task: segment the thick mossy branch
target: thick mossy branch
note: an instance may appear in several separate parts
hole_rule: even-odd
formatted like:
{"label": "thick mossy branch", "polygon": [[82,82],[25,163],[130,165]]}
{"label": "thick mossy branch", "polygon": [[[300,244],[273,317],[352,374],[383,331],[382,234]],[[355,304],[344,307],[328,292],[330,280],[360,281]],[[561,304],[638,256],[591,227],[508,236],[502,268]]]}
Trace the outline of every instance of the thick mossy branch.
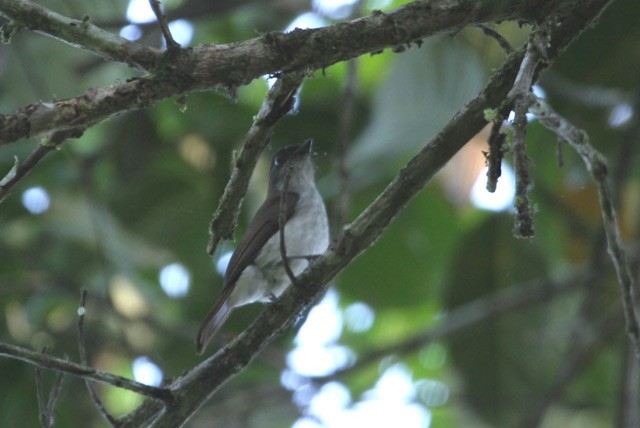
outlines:
{"label": "thick mossy branch", "polygon": [[156,50],[132,43],[99,29],[88,22],[69,19],[25,0],[0,0],[0,13],[29,29],[41,32],[106,58],[116,60],[153,72],[150,76],[99,89],[92,89],[77,97],[57,102],[37,103],[21,108],[14,114],[0,117],[0,145],[51,132],[77,127],[87,127],[106,119],[117,113],[144,108],[169,97],[216,86],[231,88],[248,83],[257,77],[298,70],[322,69],[341,61],[368,53],[376,53],[386,48],[416,43],[426,37],[441,33],[454,33],[469,25],[508,20],[536,20],[545,16],[561,14],[573,2],[565,0],[540,0],[497,2],[484,0],[457,2],[448,0],[416,1],[389,12],[375,12],[365,17],[327,27],[292,31],[288,33],[267,33],[253,39],[225,45],[208,45],[185,49],[169,57]]}

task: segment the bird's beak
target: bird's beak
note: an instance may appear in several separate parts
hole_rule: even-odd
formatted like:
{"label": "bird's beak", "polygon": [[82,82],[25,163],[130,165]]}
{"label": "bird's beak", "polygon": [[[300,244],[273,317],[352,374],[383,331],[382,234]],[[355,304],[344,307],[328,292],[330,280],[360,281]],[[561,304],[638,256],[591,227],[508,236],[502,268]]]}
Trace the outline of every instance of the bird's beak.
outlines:
{"label": "bird's beak", "polygon": [[310,154],[312,149],[313,141],[312,139],[307,139],[300,147],[299,151],[302,153],[306,154]]}

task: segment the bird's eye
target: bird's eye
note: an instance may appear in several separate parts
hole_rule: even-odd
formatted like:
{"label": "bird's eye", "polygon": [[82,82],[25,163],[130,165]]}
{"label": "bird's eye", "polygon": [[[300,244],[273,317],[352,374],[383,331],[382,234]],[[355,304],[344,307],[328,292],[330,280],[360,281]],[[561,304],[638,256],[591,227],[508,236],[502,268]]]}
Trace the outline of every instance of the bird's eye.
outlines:
{"label": "bird's eye", "polygon": [[282,157],[280,156],[276,156],[273,161],[274,165],[277,166],[281,165],[283,161]]}

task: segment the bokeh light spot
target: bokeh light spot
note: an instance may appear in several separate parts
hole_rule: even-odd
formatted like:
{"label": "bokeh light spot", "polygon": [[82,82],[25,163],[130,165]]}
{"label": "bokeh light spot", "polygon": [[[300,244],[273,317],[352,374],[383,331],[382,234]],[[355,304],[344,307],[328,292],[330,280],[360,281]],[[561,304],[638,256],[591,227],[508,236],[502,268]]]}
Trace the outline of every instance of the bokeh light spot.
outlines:
{"label": "bokeh light spot", "polygon": [[129,21],[133,23],[145,23],[150,22],[156,20],[156,16],[150,6],[148,0],[130,0],[126,13],[126,16]]}
{"label": "bokeh light spot", "polygon": [[143,33],[140,27],[136,25],[133,24],[122,27],[119,33],[121,37],[130,41],[135,41],[141,38]]}
{"label": "bokeh light spot", "polygon": [[163,373],[159,366],[145,356],[135,358],[132,364],[134,379],[141,383],[152,386],[159,386],[163,379]]}
{"label": "bokeh light spot", "polygon": [[190,286],[190,273],[182,264],[176,263],[171,263],[162,268],[159,275],[159,280],[162,290],[170,297],[182,297],[188,293]]}
{"label": "bokeh light spot", "polygon": [[608,119],[608,123],[610,127],[616,128],[620,127],[624,125],[630,121],[634,114],[633,107],[628,104],[624,103],[616,106],[612,109],[609,115]]}
{"label": "bokeh light spot", "polygon": [[491,211],[502,211],[512,207],[515,196],[515,176],[512,168],[506,164],[502,164],[502,174],[498,181],[495,192],[491,193],[486,190],[487,172],[487,167],[481,171],[472,187],[470,195],[470,200],[473,205],[478,208]]}
{"label": "bokeh light spot", "polygon": [[218,259],[216,263],[216,269],[219,274],[223,276],[225,275],[228,265],[233,254],[232,250],[227,252],[223,253]]}
{"label": "bokeh light spot", "polygon": [[368,305],[362,302],[355,302],[347,307],[344,312],[345,316],[345,325],[348,330],[357,333],[366,332],[371,328],[375,319],[375,314],[372,308]]}
{"label": "bokeh light spot", "polygon": [[191,41],[193,36],[194,30],[193,25],[188,21],[183,19],[179,19],[169,23],[169,29],[174,40],[183,47],[188,45]]}
{"label": "bokeh light spot", "polygon": [[50,198],[48,192],[44,188],[40,187],[32,187],[23,192],[22,197],[22,203],[29,212],[33,214],[41,214],[47,211],[50,205]]}

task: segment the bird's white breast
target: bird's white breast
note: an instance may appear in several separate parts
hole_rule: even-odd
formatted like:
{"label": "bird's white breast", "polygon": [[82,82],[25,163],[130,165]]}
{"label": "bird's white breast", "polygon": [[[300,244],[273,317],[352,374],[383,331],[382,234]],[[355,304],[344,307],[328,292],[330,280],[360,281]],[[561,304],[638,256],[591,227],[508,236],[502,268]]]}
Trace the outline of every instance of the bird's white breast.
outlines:
{"label": "bird's white breast", "polygon": [[[286,222],[284,230],[285,242],[285,248],[291,270],[297,277],[308,265],[308,260],[298,257],[316,256],[325,252],[329,244],[329,227],[325,208],[322,198],[313,186],[309,191],[301,194],[292,217]],[[253,264],[247,266],[240,276],[228,301],[233,307],[260,301],[267,301],[273,297],[278,297],[290,285],[290,281],[283,267],[280,249],[280,233],[276,232],[265,244],[258,254]]]}

